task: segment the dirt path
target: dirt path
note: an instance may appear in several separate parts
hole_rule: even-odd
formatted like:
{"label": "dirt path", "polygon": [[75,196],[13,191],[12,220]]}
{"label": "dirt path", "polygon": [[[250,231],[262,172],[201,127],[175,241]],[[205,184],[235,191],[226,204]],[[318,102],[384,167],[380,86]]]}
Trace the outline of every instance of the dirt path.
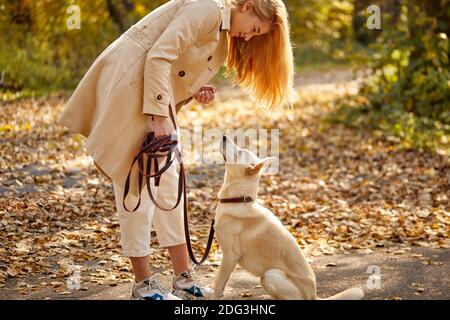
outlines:
{"label": "dirt path", "polygon": [[[201,120],[210,128],[263,126],[281,129],[281,157],[280,174],[262,179],[259,199],[275,212],[304,249],[316,271],[319,297],[326,297],[349,287],[366,284],[369,277],[368,269],[381,272],[381,289],[366,289],[366,299],[450,299],[450,293],[449,194],[450,166],[447,159],[421,152],[396,150],[388,141],[378,141],[371,132],[354,131],[339,125],[323,124],[323,117],[334,109],[335,100],[357,91],[358,79],[354,80],[350,71],[339,69],[326,72],[308,72],[297,77],[298,108],[283,115],[266,116],[255,113],[242,91],[229,87],[223,87],[216,106],[206,107],[191,104],[180,117],[182,127]],[[3,143],[0,158],[0,299],[128,299],[132,279],[129,263],[121,254],[118,220],[114,213],[114,196],[110,181],[101,176],[86,153],[83,140],[54,125],[64,102],[60,99],[39,99],[1,106],[0,137]],[[196,250],[202,247],[213,211],[212,199],[217,193],[223,174],[223,166],[193,165],[188,167],[188,184],[193,242]],[[225,293],[227,299],[259,299],[263,293],[256,278],[237,268]],[[170,281],[170,263],[166,252],[155,248],[156,241],[153,233],[151,264]],[[198,267],[196,271],[206,284],[211,283],[220,257],[216,246],[212,248],[217,260],[210,265]],[[80,267],[80,290],[70,288],[74,267]]]}
{"label": "dirt path", "polygon": [[[365,299],[450,299],[450,280],[448,276],[450,272],[450,251],[419,248],[408,251],[397,248],[393,249],[380,249],[368,254],[364,253],[321,257],[311,262],[317,277],[317,289],[320,297],[326,297],[353,286],[363,286],[365,291]],[[85,290],[68,290],[70,293],[60,294],[48,289],[40,290],[24,296],[12,290],[4,289],[0,291],[0,299],[102,299],[113,300],[127,299],[130,293],[131,284],[120,284],[114,287],[102,285],[85,285],[81,278],[81,286]],[[263,299],[265,294],[260,286],[257,278],[238,267],[233,274],[225,293],[225,299]],[[203,265],[195,268],[197,276],[207,284],[211,284],[213,275],[218,270],[216,265]],[[379,268],[380,273],[379,289],[374,271]],[[170,285],[171,275],[165,275],[166,285]],[[12,281],[9,287],[14,287]]]}

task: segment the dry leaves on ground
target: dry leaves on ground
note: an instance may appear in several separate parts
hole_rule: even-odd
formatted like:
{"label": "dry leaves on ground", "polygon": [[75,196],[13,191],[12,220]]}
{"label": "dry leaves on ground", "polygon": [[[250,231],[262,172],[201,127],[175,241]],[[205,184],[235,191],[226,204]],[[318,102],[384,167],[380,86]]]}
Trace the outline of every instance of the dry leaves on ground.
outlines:
{"label": "dry leaves on ground", "polygon": [[[204,128],[234,129],[263,128],[280,130],[280,162],[278,174],[265,176],[261,181],[260,201],[277,215],[310,256],[328,255],[356,250],[369,255],[374,247],[392,246],[407,253],[410,246],[426,246],[449,249],[450,230],[450,166],[448,158],[411,150],[399,150],[372,132],[355,131],[340,125],[329,124],[323,120],[327,113],[332,112],[335,100],[347,92],[344,87],[322,93],[313,87],[298,91],[300,97],[295,109],[267,114],[255,111],[251,104],[239,91],[224,88],[217,102],[205,107],[190,103],[179,115],[181,126],[185,128],[201,123]],[[63,107],[64,97],[47,99],[30,99],[1,105],[0,134],[2,142],[0,160],[0,288],[7,286],[23,294],[46,287],[67,295],[67,282],[78,265],[83,284],[78,289],[87,290],[86,284],[115,285],[132,279],[129,262],[121,255],[118,226],[111,183],[96,170],[83,145],[84,139],[55,124]],[[193,246],[198,252],[203,248],[214,210],[215,198],[222,182],[224,166],[191,164],[187,166],[189,178],[189,200]],[[153,233],[151,260],[154,267],[167,270],[170,265],[167,253],[157,248],[156,238]],[[215,266],[220,256],[214,243],[210,263]]]}

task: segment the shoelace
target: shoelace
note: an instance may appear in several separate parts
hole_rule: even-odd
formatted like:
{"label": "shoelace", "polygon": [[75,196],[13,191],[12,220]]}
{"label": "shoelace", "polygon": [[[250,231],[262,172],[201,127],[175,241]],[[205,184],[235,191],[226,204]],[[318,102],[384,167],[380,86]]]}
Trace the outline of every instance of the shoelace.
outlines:
{"label": "shoelace", "polygon": [[194,269],[192,269],[190,273],[191,277],[194,282],[195,285],[198,286],[202,287],[203,285],[202,280],[201,282],[200,278]]}
{"label": "shoelace", "polygon": [[168,292],[170,291],[160,285],[156,279],[152,277],[148,281],[148,288],[151,289],[155,289],[159,291],[164,294],[170,293]]}
{"label": "shoelace", "polygon": [[191,268],[191,269],[188,273],[187,271],[188,277],[186,278],[190,278],[194,282],[194,286],[199,287],[203,287],[203,284],[198,275],[194,269],[195,268]]}

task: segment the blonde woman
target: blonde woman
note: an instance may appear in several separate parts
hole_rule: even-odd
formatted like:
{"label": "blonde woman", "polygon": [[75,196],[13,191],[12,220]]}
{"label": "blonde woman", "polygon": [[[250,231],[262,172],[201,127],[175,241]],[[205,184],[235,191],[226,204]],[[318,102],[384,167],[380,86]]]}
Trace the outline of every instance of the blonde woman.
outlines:
{"label": "blonde woman", "polygon": [[[269,109],[290,103],[293,73],[293,61],[286,7],[281,0],[172,0],[157,8],[139,21],[103,51],[90,68],[70,98],[60,119],[60,123],[87,138],[86,146],[98,169],[112,180],[121,234],[121,243],[124,255],[130,258],[135,278],[132,294],[133,299],[202,299],[208,294],[208,288],[204,288],[192,278],[183,227],[183,208],[182,204],[170,212],[158,210],[150,200],[144,186],[139,208],[134,212],[127,212],[123,205],[124,186],[133,158],[148,132],[153,131],[157,137],[180,132],[176,115],[180,108],[194,98],[200,103],[207,104],[215,99],[216,88],[206,84],[226,61],[228,76],[234,71],[234,83],[252,92],[259,104]],[[171,259],[174,276],[171,290],[162,286],[159,275],[150,269],[150,240],[152,222],[155,228],[160,247],[167,248]],[[179,169],[175,160],[172,166],[164,174],[158,187],[154,188],[157,202],[166,208],[175,204]],[[128,208],[134,208],[138,200],[137,167],[135,165],[131,177],[130,193],[125,201]]]}

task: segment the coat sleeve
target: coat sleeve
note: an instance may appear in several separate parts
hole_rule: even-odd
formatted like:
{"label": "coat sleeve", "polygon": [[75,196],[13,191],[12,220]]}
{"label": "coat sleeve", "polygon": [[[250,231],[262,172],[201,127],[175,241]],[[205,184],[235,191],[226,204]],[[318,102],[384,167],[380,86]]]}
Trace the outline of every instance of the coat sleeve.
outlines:
{"label": "coat sleeve", "polygon": [[192,1],[181,6],[170,23],[153,45],[147,54],[145,64],[144,76],[143,105],[143,114],[152,115],[169,116],[169,111],[171,71],[172,62],[178,58],[200,39],[218,28],[221,21],[220,7],[213,1]]}

